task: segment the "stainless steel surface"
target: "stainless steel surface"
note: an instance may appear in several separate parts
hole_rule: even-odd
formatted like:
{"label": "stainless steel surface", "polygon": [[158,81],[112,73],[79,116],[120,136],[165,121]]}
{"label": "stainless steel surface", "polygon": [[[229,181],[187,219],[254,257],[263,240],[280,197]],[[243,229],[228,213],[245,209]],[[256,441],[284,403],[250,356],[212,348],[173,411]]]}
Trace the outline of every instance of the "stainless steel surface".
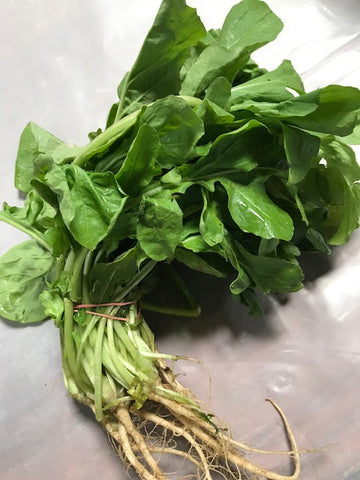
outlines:
{"label": "stainless steel surface", "polygon": [[[328,258],[307,259],[306,267],[311,279],[302,291],[290,296],[286,305],[270,301],[265,320],[249,319],[243,309],[233,303],[222,284],[207,282],[198,292],[205,304],[202,320],[186,323],[158,336],[158,346],[163,351],[196,357],[205,365],[212,377],[212,394],[210,399],[208,372],[197,364],[184,362],[178,365],[184,381],[232,428],[234,437],[263,448],[285,449],[286,443],[280,421],[264,399],[270,397],[279,403],[286,413],[302,450],[332,445],[319,452],[303,454],[302,480],[355,480],[360,478],[360,341],[358,280],[360,276],[360,235],[358,231],[347,246],[337,249],[331,263]],[[87,132],[103,125],[108,108],[115,97],[117,83],[133,61],[160,1],[121,0],[3,0],[0,4],[0,120],[1,155],[0,200],[13,204],[22,203],[13,187],[14,164],[20,132],[29,120],[35,121],[65,141],[85,144]],[[106,436],[88,413],[67,395],[62,380],[58,333],[50,321],[37,326],[20,327],[5,321],[0,324],[0,478],[4,480],[96,480],[126,480],[127,474],[108,443]],[[274,67],[284,58],[290,58],[304,77],[308,89],[335,82],[360,87],[360,4],[358,0],[305,0],[301,3],[287,0],[268,0],[269,4],[286,24],[278,40],[258,53],[255,59],[268,68]],[[193,0],[207,26],[219,26],[233,1]],[[18,242],[25,236],[3,223],[0,227],[0,254]],[[286,456],[252,457],[285,473],[291,470]]]}

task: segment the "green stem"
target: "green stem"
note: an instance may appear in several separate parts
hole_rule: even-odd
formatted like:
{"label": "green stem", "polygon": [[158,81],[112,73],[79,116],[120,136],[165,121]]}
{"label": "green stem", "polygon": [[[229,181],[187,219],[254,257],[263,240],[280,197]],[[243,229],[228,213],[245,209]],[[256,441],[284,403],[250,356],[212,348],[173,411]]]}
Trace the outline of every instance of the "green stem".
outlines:
{"label": "green stem", "polygon": [[75,259],[72,266],[72,273],[71,271],[72,279],[72,287],[70,296],[73,301],[79,301],[82,297],[83,272],[84,262],[89,252],[88,249],[83,248],[79,253],[75,254]]}
{"label": "green stem", "polygon": [[81,356],[82,356],[85,344],[90,334],[94,328],[99,319],[99,317],[92,316],[90,320],[87,324],[84,332],[82,333],[81,338],[80,344],[78,348],[77,357],[77,368],[79,368]]}
{"label": "green stem", "polygon": [[94,365],[94,377],[95,399],[95,415],[97,420],[101,421],[103,417],[102,398],[102,354],[104,335],[106,323],[106,319],[101,319],[98,326],[94,357],[95,364]]}
{"label": "green stem", "polygon": [[178,308],[174,308],[163,306],[156,305],[146,302],[142,302],[142,309],[158,313],[170,315],[183,317],[196,318],[200,315],[201,311],[199,306],[196,308],[190,309]]}
{"label": "green stem", "polygon": [[120,301],[124,299],[131,291],[132,290],[151,272],[158,262],[151,260],[140,270],[126,286],[122,288],[117,292],[115,293],[115,297],[120,299]]}
{"label": "green stem", "polygon": [[73,304],[69,299],[65,298],[64,301],[64,332],[63,336],[64,346],[64,353],[66,361],[71,373],[79,388],[86,392],[87,387],[82,379],[77,367],[76,352],[75,346],[73,338]]}
{"label": "green stem", "polygon": [[183,295],[184,295],[188,302],[192,310],[199,311],[200,307],[194,297],[191,293],[187,285],[180,275],[175,271],[174,267],[170,264],[165,264],[164,266],[171,279],[175,285]]}
{"label": "green stem", "polygon": [[93,264],[93,260],[94,252],[92,251],[88,251],[83,264],[82,281],[82,301],[85,303],[90,303],[90,295],[89,290],[88,275],[90,271]]}
{"label": "green stem", "polygon": [[34,228],[30,226],[24,224],[19,221],[13,219],[10,215],[3,211],[0,214],[0,221],[3,221],[8,224],[22,231],[27,234],[39,243],[43,247],[52,253],[52,249],[41,233]]}

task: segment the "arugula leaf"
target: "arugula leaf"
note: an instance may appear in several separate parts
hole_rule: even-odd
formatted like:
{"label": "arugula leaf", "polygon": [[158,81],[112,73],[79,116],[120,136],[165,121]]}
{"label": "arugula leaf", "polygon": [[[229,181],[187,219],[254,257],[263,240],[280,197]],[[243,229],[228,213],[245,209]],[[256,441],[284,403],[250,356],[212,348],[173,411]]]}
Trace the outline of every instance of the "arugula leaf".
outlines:
{"label": "arugula leaf", "polygon": [[321,145],[324,157],[327,162],[327,167],[323,172],[323,176],[327,180],[328,186],[329,202],[326,221],[322,225],[329,243],[333,245],[340,245],[348,241],[352,232],[359,226],[360,208],[360,167],[357,162],[354,152],[349,146],[330,136],[322,139]]}
{"label": "arugula leaf", "polygon": [[112,112],[111,119],[108,124],[138,109],[143,105],[165,96],[178,93],[180,88],[180,71],[182,66],[189,54],[190,47],[194,46],[200,39],[206,35],[206,31],[194,8],[187,6],[185,0],[163,0],[155,20],[145,40],[133,67],[120,84],[118,89],[119,101],[116,115]]}
{"label": "arugula leaf", "polygon": [[10,320],[25,323],[38,322],[44,320],[46,316],[45,312],[39,297],[42,291],[47,287],[47,283],[51,281],[53,276],[52,268],[54,264],[54,259],[49,251],[45,251],[35,240],[29,240],[18,245],[12,248],[0,258],[0,315]]}
{"label": "arugula leaf", "polygon": [[176,250],[175,256],[176,260],[184,264],[190,268],[194,270],[214,276],[220,278],[226,278],[232,273],[232,269],[222,257],[216,254],[212,253],[195,253],[187,249],[178,247]]}
{"label": "arugula leaf", "polygon": [[181,238],[183,213],[178,204],[169,191],[164,190],[150,196],[145,196],[139,214],[137,228],[137,236],[141,249],[153,260],[161,261],[172,257]]}
{"label": "arugula leaf", "polygon": [[30,191],[31,187],[31,181],[34,176],[34,161],[42,155],[45,155],[51,158],[57,163],[69,163],[78,155],[81,149],[80,147],[72,146],[67,145],[47,131],[33,122],[29,122],[21,134],[15,168],[15,187],[26,193]]}
{"label": "arugula leaf", "polygon": [[289,60],[284,60],[279,67],[272,71],[265,73],[246,82],[240,84],[232,88],[231,93],[231,98],[233,105],[240,105],[247,101],[259,103],[263,102],[270,103],[279,103],[293,98],[294,96],[289,89],[293,90],[300,94],[304,94],[304,87],[302,81]]}
{"label": "arugula leaf", "polygon": [[272,146],[273,140],[266,127],[261,123],[255,120],[252,120],[241,127],[231,132],[219,135],[214,142],[208,155],[191,165],[183,167],[181,171],[185,180],[197,181],[212,178],[228,176],[241,172],[248,172],[254,169],[258,164],[264,160]]}
{"label": "arugula leaf", "polygon": [[90,286],[90,296],[91,300],[97,303],[110,302],[115,299],[117,290],[131,280],[138,270],[137,263],[137,255],[136,248],[133,248],[126,251],[122,254],[115,261],[104,263],[97,263],[92,269],[88,279]]}
{"label": "arugula leaf", "polygon": [[313,228],[308,228],[306,232],[306,237],[316,250],[322,253],[326,254],[330,254],[331,250],[325,240],[323,236],[318,231]]}
{"label": "arugula leaf", "polygon": [[141,192],[141,190],[149,184],[156,173],[160,173],[161,170],[157,162],[157,159],[160,148],[160,141],[157,132],[147,124],[143,124],[140,128],[135,138],[130,147],[125,160],[120,170],[116,176],[116,178],[123,190],[130,195],[135,195]]}
{"label": "arugula leaf", "polygon": [[59,166],[50,162],[42,162],[37,166],[42,173],[44,184],[56,195],[59,207],[64,223],[77,242],[90,249],[94,249],[100,241],[104,239],[111,230],[126,202],[126,198],[119,188],[113,174],[109,172],[99,173],[86,172],[81,168],[75,165],[69,165]]}
{"label": "arugula leaf", "polygon": [[302,118],[288,118],[287,122],[291,124],[310,131],[330,134],[342,136],[350,135],[356,126],[360,108],[360,90],[356,88],[336,85],[330,85],[319,90],[319,105],[317,109]]}
{"label": "arugula leaf", "polygon": [[263,116],[276,118],[301,117],[307,116],[318,109],[320,95],[319,91],[315,91],[309,93],[297,96],[296,97],[292,96],[288,99],[280,102],[264,101],[261,99],[255,100],[250,97],[243,100],[239,98],[240,102],[232,106],[232,111],[247,110]]}
{"label": "arugula leaf", "polygon": [[[259,0],[243,0],[232,8],[226,18],[219,35],[209,46],[202,51],[196,60],[188,70],[180,91],[181,95],[200,95],[210,84],[216,78],[220,76],[225,77],[232,83],[236,73],[245,65],[250,58],[250,54],[262,46],[275,39],[283,26],[281,21],[269,8],[265,3]],[[257,27],[261,24],[261,29]]]}
{"label": "arugula leaf", "polygon": [[203,191],[203,196],[204,204],[203,209],[201,213],[200,219],[199,230],[203,239],[209,246],[213,246],[218,244],[222,242],[224,235],[224,226],[222,221],[219,216],[218,211],[218,204],[214,201],[208,201],[208,195]]}
{"label": "arugula leaf", "polygon": [[204,133],[204,128],[203,123],[183,98],[172,96],[167,97],[156,101],[144,109],[139,121],[140,125],[146,124],[150,126],[158,133],[161,145],[158,157],[158,161],[162,167],[168,168],[174,165],[178,165],[195,156],[195,146]]}
{"label": "arugula leaf", "polygon": [[254,180],[247,185],[234,182],[228,179],[221,178],[220,181],[227,193],[228,197],[228,209],[234,221],[242,231],[254,234],[267,239],[274,238],[285,240],[290,240],[293,235],[294,228],[292,220],[288,213],[277,206],[270,198],[267,194],[264,185],[264,181],[260,178]]}
{"label": "arugula leaf", "polygon": [[295,184],[303,180],[311,167],[314,159],[318,153],[320,145],[320,139],[302,130],[283,124],[282,126],[284,137],[284,145],[287,159],[290,167],[289,170],[289,176],[288,180],[290,184]]}
{"label": "arugula leaf", "polygon": [[222,109],[228,112],[230,112],[232,98],[232,94],[231,83],[224,77],[219,76],[212,82],[206,90],[205,95],[205,99],[215,104]]}
{"label": "arugula leaf", "polygon": [[292,261],[279,258],[254,255],[248,252],[243,246],[236,242],[236,246],[237,256],[240,263],[249,276],[255,283],[256,287],[266,293],[274,292],[275,293],[287,293],[294,292],[302,288],[302,281],[304,277],[303,273],[298,263],[294,258]]}

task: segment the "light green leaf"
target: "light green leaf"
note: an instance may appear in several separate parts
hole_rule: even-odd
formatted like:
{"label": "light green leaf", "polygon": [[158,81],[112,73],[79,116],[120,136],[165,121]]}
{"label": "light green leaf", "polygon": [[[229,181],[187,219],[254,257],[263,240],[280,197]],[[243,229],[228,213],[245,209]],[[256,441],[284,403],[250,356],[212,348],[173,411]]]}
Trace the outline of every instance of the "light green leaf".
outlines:
{"label": "light green leaf", "polygon": [[34,161],[42,155],[52,158],[57,163],[68,163],[78,155],[81,149],[80,147],[67,145],[44,129],[33,122],[29,122],[21,134],[16,162],[15,171],[15,187],[24,192],[28,192],[31,188],[30,182],[34,176]]}
{"label": "light green leaf", "polygon": [[37,322],[46,319],[46,314],[39,297],[42,292],[47,286],[47,282],[51,281],[53,276],[52,269],[54,263],[54,259],[49,251],[45,251],[35,240],[29,240],[18,245],[12,248],[0,258],[0,315],[10,320],[25,323]]}
{"label": "light green leaf", "polygon": [[166,189],[156,194],[144,198],[144,204],[138,218],[137,235],[141,248],[151,259],[159,261],[165,260],[170,258],[174,255],[175,250],[181,239],[182,225],[182,211],[176,201]]}
{"label": "light green leaf", "polygon": [[203,209],[201,213],[200,219],[199,230],[203,239],[208,245],[212,247],[222,242],[224,235],[224,226],[219,216],[217,203],[214,201],[208,201],[207,195],[203,190],[203,196],[204,204]]}
{"label": "light green leaf", "polygon": [[53,319],[56,326],[60,327],[62,323],[64,310],[64,302],[59,293],[55,290],[45,290],[39,295],[39,299],[43,307],[45,312],[45,317]]}

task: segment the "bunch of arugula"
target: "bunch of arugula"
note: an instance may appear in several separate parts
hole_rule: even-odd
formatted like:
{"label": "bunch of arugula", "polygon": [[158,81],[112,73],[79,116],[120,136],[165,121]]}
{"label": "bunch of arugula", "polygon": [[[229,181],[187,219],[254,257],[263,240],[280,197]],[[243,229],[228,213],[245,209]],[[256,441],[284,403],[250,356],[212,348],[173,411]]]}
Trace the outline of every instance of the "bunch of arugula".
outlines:
{"label": "bunch of arugula", "polygon": [[[181,426],[188,428],[200,472],[211,479],[206,453],[215,454],[214,442],[222,435],[189,392],[182,388],[162,362],[167,356],[157,352],[151,332],[141,314],[142,300],[160,266],[176,260],[195,270],[230,279],[230,291],[255,314],[262,313],[256,292],[292,293],[302,287],[303,273],[297,258],[302,251],[330,252],[330,246],[344,244],[358,225],[360,206],[360,169],[350,144],[359,143],[360,92],[357,88],[332,85],[306,94],[301,79],[288,59],[272,72],[260,68],[250,57],[255,50],[275,39],[282,28],[282,21],[261,0],[243,0],[231,9],[221,29],[206,31],[194,8],[188,7],[184,0],[164,0],[132,69],[125,76],[118,88],[119,101],[111,107],[105,129],[89,133],[90,143],[84,147],[67,145],[36,124],[28,123],[21,136],[15,171],[15,186],[27,195],[24,207],[3,206],[0,219],[22,230],[33,238],[9,250],[0,260],[0,314],[8,319],[25,323],[52,318],[60,331],[65,384],[71,395],[89,406],[125,452],[125,457],[144,480],[165,478],[151,454],[156,448],[139,437],[135,418],[154,422],[176,433]],[[246,461],[231,446],[228,451],[215,453],[258,475],[281,478]],[[175,420],[165,427],[152,410],[154,403],[168,409]],[[185,423],[184,411],[192,424]],[[191,309],[183,314],[197,314]]]}

